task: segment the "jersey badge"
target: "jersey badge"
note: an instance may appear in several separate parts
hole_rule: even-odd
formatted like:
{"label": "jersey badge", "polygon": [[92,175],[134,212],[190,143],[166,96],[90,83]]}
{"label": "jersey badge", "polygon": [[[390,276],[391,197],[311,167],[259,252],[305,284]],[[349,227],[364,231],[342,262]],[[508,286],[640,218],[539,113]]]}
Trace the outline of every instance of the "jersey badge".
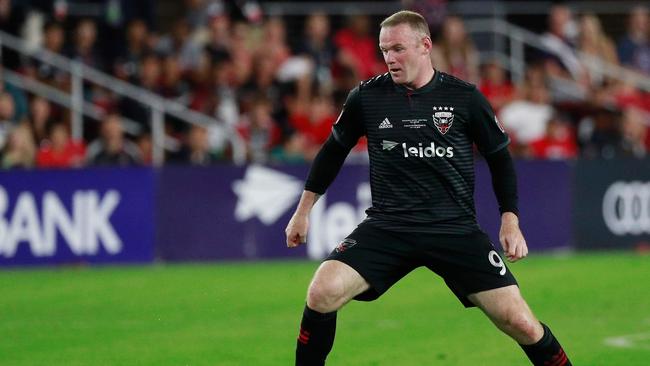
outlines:
{"label": "jersey badge", "polygon": [[453,123],[454,117],[453,110],[455,109],[452,107],[433,107],[434,114],[433,115],[433,120],[435,125],[441,134],[445,135],[451,127]]}
{"label": "jersey badge", "polygon": [[353,246],[357,244],[356,240],[349,238],[345,238],[335,249],[337,253],[341,253],[345,251]]}

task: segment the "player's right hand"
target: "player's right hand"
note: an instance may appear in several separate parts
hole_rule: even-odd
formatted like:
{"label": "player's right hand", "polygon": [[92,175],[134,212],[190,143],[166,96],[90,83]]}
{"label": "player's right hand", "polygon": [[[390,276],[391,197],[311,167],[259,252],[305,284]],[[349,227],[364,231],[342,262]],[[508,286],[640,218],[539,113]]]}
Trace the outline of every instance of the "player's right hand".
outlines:
{"label": "player's right hand", "polygon": [[507,212],[502,215],[502,222],[499,234],[499,238],[503,248],[507,259],[511,262],[515,262],[527,256],[528,252],[527,244],[519,227],[518,222],[518,217],[514,214],[510,212]]}
{"label": "player's right hand", "polygon": [[287,247],[291,248],[296,247],[306,242],[307,233],[308,229],[308,216],[306,215],[294,214],[290,220],[285,230]]}

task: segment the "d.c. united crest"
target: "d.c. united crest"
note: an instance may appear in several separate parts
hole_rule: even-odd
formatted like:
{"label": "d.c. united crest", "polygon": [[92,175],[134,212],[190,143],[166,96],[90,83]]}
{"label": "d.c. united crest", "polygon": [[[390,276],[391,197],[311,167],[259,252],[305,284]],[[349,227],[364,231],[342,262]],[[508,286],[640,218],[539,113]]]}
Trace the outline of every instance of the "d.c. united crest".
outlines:
{"label": "d.c. united crest", "polygon": [[453,111],[454,107],[433,107],[434,112],[433,117],[434,124],[437,128],[443,135],[446,134],[451,127],[453,123],[454,117]]}
{"label": "d.c. united crest", "polygon": [[335,248],[336,252],[341,253],[348,249],[357,244],[356,240],[350,238],[346,238]]}

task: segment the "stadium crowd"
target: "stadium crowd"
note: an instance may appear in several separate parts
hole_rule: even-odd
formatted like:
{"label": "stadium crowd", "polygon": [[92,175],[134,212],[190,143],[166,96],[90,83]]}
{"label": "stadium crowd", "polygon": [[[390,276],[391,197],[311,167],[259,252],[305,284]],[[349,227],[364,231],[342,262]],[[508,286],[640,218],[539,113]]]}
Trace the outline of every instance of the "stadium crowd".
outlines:
{"label": "stadium crowd", "polygon": [[[165,115],[165,128],[170,141],[165,162],[205,165],[228,160],[231,150],[225,126],[239,134],[245,142],[248,161],[264,163],[299,163],[311,160],[326,139],[349,90],[361,81],[386,70],[377,48],[377,24],[369,16],[355,15],[336,28],[329,15],[315,12],[304,19],[302,31],[289,33],[282,17],[266,17],[256,2],[228,2],[208,0],[185,0],[185,16],[176,19],[170,29],[155,33],[151,13],[123,15],[107,12],[105,19],[85,18],[70,22],[63,7],[55,5],[51,12],[31,12],[9,0],[0,0],[0,30],[19,36],[51,52],[61,54],[211,116],[222,124],[208,127],[193,126]],[[634,86],[636,76],[650,77],[650,22],[647,8],[638,6],[628,14],[627,33],[615,42],[603,29],[597,15],[590,13],[576,15],[565,5],[555,5],[549,11],[548,28],[541,38],[548,51],[528,51],[524,80],[515,84],[504,66],[491,58],[482,60],[460,17],[448,15],[434,23],[434,67],[476,84],[487,97],[512,139],[511,152],[519,158],[556,159],[629,157],[644,158],[650,150],[650,94]],[[9,84],[0,77],[0,164],[1,168],[74,167],[89,165],[151,164],[150,109],[139,101],[117,95],[89,82],[84,85],[84,99],[103,110],[104,116],[100,124],[86,120],[83,141],[72,140],[70,130],[70,111]],[[69,74],[33,57],[24,57],[4,48],[2,66],[62,90],[70,91],[71,81]],[[626,67],[629,77],[621,81],[602,72],[602,63]],[[362,153],[365,148],[363,141],[355,148]],[[125,130],[125,120],[136,122]],[[351,158],[364,159],[360,153]]]}

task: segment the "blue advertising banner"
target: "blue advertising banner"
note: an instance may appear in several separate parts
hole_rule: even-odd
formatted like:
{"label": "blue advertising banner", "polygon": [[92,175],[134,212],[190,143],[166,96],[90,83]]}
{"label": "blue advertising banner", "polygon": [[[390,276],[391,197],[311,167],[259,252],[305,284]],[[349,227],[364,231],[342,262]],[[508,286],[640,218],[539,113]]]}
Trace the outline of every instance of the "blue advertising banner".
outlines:
{"label": "blue advertising banner", "polygon": [[[210,167],[169,166],[159,170],[144,168],[108,168],[98,169],[0,172],[0,265],[150,262],[155,258],[168,261],[241,260],[267,258],[301,258],[322,259],[365,218],[365,211],[371,204],[367,165],[345,165],[328,191],[312,209],[307,245],[292,249],[286,248],[284,230],[299,200],[309,166],[251,166],[239,167],[225,166]],[[567,164],[555,162],[522,162],[517,164],[520,198],[520,221],[531,251],[561,248],[571,245],[571,169]],[[500,219],[488,169],[484,163],[478,162],[476,170],[476,205],[479,224],[497,244]]]}
{"label": "blue advertising banner", "polygon": [[0,266],[12,265],[149,262],[153,260],[153,239],[154,235],[153,202],[154,172],[146,168],[112,169],[103,169],[22,171],[0,172]]}
{"label": "blue advertising banner", "polygon": [[[156,242],[158,258],[172,261],[228,259],[247,259],[308,256],[313,259],[323,259],[365,216],[365,211],[371,204],[367,165],[345,165],[328,191],[314,207],[311,214],[307,245],[294,249],[287,249],[285,244],[284,229],[301,195],[308,167],[275,167],[251,165],[239,168],[228,166],[204,168],[180,167],[166,167],[161,173],[156,199],[158,206]],[[571,242],[571,169],[566,163],[542,161],[518,164],[521,219],[521,226],[532,251],[567,247]],[[486,165],[480,162],[477,166],[476,203],[479,223],[497,244],[500,217],[492,189],[491,179]]]}
{"label": "blue advertising banner", "polygon": [[156,194],[157,208],[156,257],[170,261],[232,259],[249,259],[283,257],[305,257],[305,247],[289,250],[284,243],[284,227],[302,192],[302,180],[307,173],[307,167],[287,167],[280,169],[252,165],[247,167],[220,166],[214,167],[167,167],[160,172],[159,186]]}
{"label": "blue advertising banner", "polygon": [[[573,205],[572,196],[573,168],[567,162],[555,161],[540,161],[516,161],[516,167],[518,186],[520,227],[527,241],[528,246],[532,253],[538,250],[561,249],[567,248],[573,245],[572,231],[573,223],[572,219]],[[476,179],[475,198],[478,220],[483,230],[487,232],[494,243],[497,244],[500,225],[500,216],[498,212],[498,205],[492,189],[490,173],[486,163],[480,161],[476,167]]]}
{"label": "blue advertising banner", "polygon": [[308,171],[308,166],[291,166],[273,167],[252,165],[240,168],[227,166],[206,168],[174,167],[165,168],[160,175],[160,185],[157,195],[158,211],[156,243],[158,258],[171,261],[229,259],[247,259],[289,257],[320,259],[329,253],[365,216],[365,209],[370,206],[370,191],[368,183],[368,165],[350,165],[344,167],[331,187],[313,208],[308,236],[308,245],[290,249],[286,247],[284,230],[300,198]]}

